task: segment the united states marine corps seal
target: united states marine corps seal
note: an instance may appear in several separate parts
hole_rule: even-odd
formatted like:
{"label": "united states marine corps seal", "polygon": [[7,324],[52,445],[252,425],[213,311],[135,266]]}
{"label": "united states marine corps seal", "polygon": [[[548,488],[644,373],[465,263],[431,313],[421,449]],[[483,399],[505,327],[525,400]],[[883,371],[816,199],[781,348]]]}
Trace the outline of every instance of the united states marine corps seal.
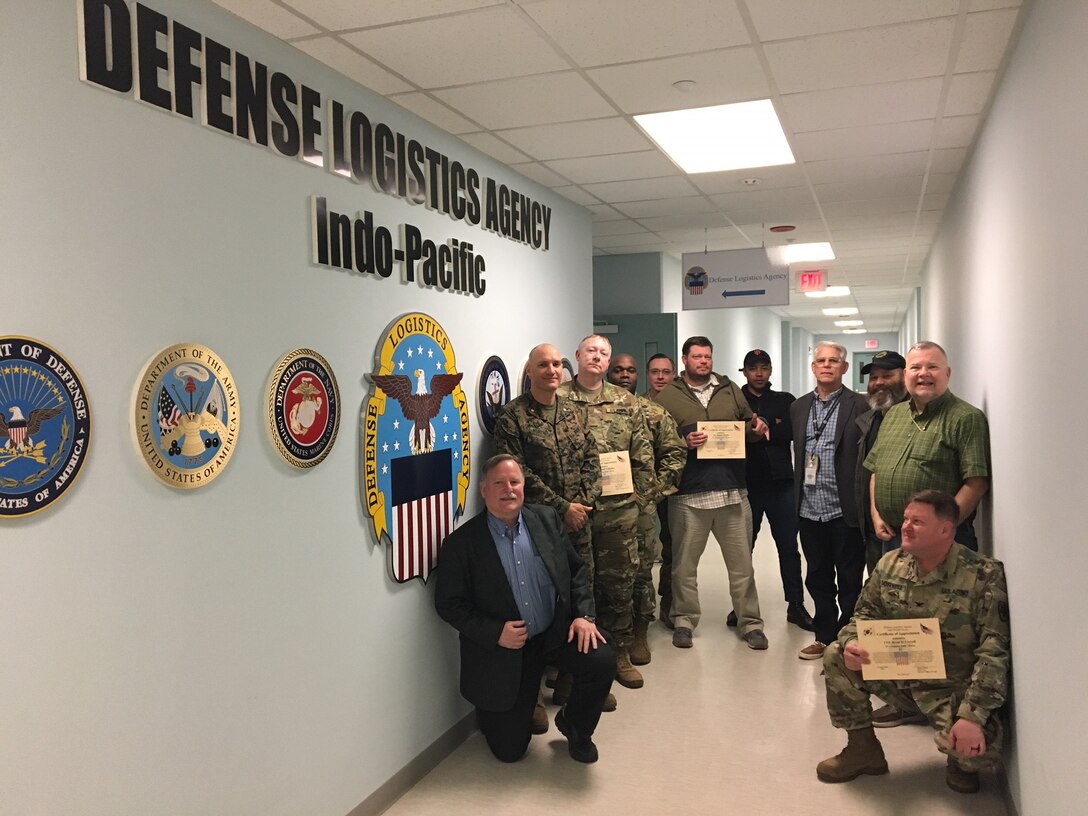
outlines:
{"label": "united states marine corps seal", "polygon": [[240,410],[235,381],[226,365],[214,351],[202,345],[183,343],[164,349],[152,358],[136,386],[134,428],[137,445],[150,469],[160,480],[173,487],[187,489],[202,487],[216,478],[229,462],[237,442],[240,425]]}
{"label": "united states marine corps seal", "polygon": [[375,356],[376,372],[367,376],[375,387],[364,406],[362,430],[363,463],[362,496],[366,513],[371,517],[377,542],[389,541],[393,576],[400,583],[419,577],[425,582],[436,565],[441,542],[464,512],[469,481],[470,447],[467,399],[460,385],[463,374],[457,372],[453,345],[434,317],[412,312],[392,322],[382,334]]}
{"label": "united states marine corps seal", "polygon": [[69,362],[55,350],[39,341],[27,337],[0,336],[0,518],[26,516],[44,509],[66,492],[77,479],[89,449],[91,434],[90,403],[81,380]]}
{"label": "united states marine corps seal", "polygon": [[309,349],[296,349],[280,360],[270,378],[267,389],[268,426],[272,440],[281,456],[291,465],[300,469],[313,467],[322,461],[331,449],[338,432],[341,411],[338,384],[327,361],[318,353]]}

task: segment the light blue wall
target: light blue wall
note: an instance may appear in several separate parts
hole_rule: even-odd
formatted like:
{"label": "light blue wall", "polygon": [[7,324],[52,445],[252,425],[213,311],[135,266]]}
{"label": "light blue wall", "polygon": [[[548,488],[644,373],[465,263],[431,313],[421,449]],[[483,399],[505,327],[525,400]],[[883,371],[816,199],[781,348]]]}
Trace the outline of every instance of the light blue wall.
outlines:
{"label": "light blue wall", "polygon": [[595,314],[652,314],[662,312],[661,287],[662,270],[660,253],[640,253],[627,255],[598,256],[593,259],[593,309]]}

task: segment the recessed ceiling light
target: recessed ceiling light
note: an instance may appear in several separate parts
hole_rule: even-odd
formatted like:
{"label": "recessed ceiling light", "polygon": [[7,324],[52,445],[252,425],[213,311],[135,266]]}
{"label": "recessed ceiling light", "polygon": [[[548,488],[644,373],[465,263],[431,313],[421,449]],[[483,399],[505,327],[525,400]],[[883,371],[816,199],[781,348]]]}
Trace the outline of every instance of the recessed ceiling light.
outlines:
{"label": "recessed ceiling light", "polygon": [[852,319],[850,320],[838,320],[834,321],[834,325],[838,327],[856,327],[864,325],[864,321],[860,319]]}
{"label": "recessed ceiling light", "polygon": [[690,93],[696,86],[696,81],[688,79],[682,79],[672,83],[673,87],[678,91],[682,93]]}
{"label": "recessed ceiling light", "polygon": [[748,102],[634,116],[635,121],[666,154],[687,173],[706,173],[795,163],[794,158],[770,99]]}
{"label": "recessed ceiling light", "polygon": [[848,328],[843,330],[843,334],[862,334],[867,332],[867,330],[862,328]]}
{"label": "recessed ceiling light", "polygon": [[840,317],[846,317],[858,314],[859,313],[859,309],[855,307],[837,307],[835,308],[826,308],[822,309],[822,313],[827,316]]}
{"label": "recessed ceiling light", "polygon": [[779,248],[786,263],[791,264],[816,261],[835,260],[835,254],[829,242],[817,242],[815,243],[807,243],[787,244]]}
{"label": "recessed ceiling light", "polygon": [[852,292],[848,286],[827,286],[823,291],[806,292],[805,295],[811,298],[821,298],[840,297],[849,295]]}

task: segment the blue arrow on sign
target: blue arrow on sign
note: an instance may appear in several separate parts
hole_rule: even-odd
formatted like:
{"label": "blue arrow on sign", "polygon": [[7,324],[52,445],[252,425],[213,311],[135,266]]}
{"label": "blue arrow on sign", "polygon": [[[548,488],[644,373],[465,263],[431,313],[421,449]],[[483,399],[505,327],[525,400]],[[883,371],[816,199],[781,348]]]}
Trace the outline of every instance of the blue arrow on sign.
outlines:
{"label": "blue arrow on sign", "polygon": [[742,296],[758,296],[767,294],[765,289],[757,289],[755,290],[742,290],[732,291],[726,290],[721,293],[724,298]]}

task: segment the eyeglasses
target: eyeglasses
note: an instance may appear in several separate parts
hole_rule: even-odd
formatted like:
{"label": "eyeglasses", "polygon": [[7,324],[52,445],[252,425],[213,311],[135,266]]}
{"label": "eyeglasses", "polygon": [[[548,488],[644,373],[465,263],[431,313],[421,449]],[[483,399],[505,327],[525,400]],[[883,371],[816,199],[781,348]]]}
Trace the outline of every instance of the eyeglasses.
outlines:
{"label": "eyeglasses", "polygon": [[836,365],[840,364],[845,361],[841,359],[836,357],[829,358],[818,358],[814,360],[814,364],[819,365]]}

